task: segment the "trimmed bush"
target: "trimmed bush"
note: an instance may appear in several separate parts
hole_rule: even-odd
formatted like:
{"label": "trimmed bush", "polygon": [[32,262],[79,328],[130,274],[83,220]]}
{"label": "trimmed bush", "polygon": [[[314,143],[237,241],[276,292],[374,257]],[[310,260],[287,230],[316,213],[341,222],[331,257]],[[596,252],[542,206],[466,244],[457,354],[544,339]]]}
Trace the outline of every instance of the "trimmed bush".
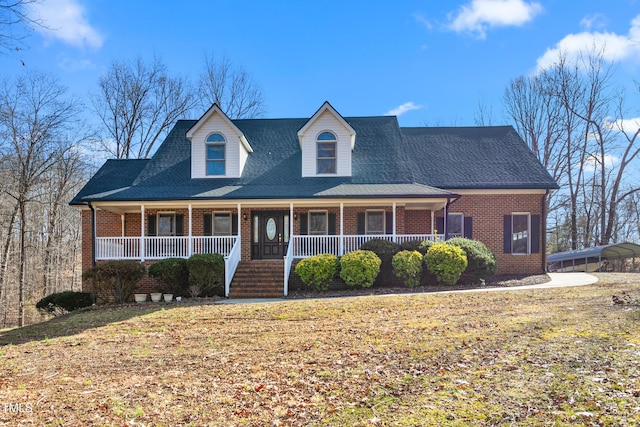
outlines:
{"label": "trimmed bush", "polygon": [[340,276],[348,286],[360,286],[367,288],[372,286],[380,270],[381,260],[373,251],[357,250],[343,255],[340,259]]}
{"label": "trimmed bush", "polygon": [[140,262],[131,260],[115,260],[98,263],[94,268],[86,271],[83,275],[83,279],[91,281],[93,290],[93,296],[96,301],[106,298],[106,294],[111,293],[116,303],[124,303],[130,300],[138,283],[146,275],[146,269]]}
{"label": "trimmed bush", "polygon": [[51,294],[43,298],[36,304],[36,308],[43,314],[51,314],[55,316],[67,313],[79,309],[91,306],[93,299],[91,293],[85,292],[64,291],[64,292]]}
{"label": "trimmed bush", "polygon": [[320,254],[315,256],[303,259],[296,266],[295,271],[300,277],[302,281],[305,285],[310,286],[319,291],[324,291],[328,290],[337,271],[338,265],[338,258],[332,254]]}
{"label": "trimmed bush", "polygon": [[427,253],[430,248],[434,245],[438,243],[439,242],[428,240],[423,240],[425,241],[421,241],[419,246],[417,250],[424,255],[425,254]]}
{"label": "trimmed bush", "polygon": [[194,254],[187,260],[187,264],[189,275],[189,279],[190,291],[192,296],[214,296],[212,295],[224,296],[224,259],[222,255],[218,254]]}
{"label": "trimmed bush", "polygon": [[423,256],[420,252],[404,250],[395,254],[392,260],[393,270],[396,277],[404,282],[405,286],[412,288],[419,285],[422,272]]}
{"label": "trimmed bush", "polygon": [[393,257],[400,249],[399,245],[386,239],[374,238],[362,244],[359,249],[364,250],[371,251],[375,253],[381,261],[380,271],[375,281],[377,286],[392,286],[395,278],[393,272],[392,261]]}
{"label": "trimmed bush", "polygon": [[177,296],[187,295],[186,294],[189,284],[189,271],[187,267],[187,260],[180,258],[168,258],[156,262],[149,267],[149,276],[153,277],[159,280],[161,284],[160,292],[173,294]]}
{"label": "trimmed bush", "polygon": [[441,243],[437,243],[430,248],[424,257],[425,264],[430,272],[435,276],[438,283],[446,285],[455,285],[460,276],[467,266],[467,259],[465,253],[460,247]]}
{"label": "trimmed bush", "polygon": [[494,275],[496,270],[496,260],[495,256],[488,247],[479,241],[456,236],[445,243],[457,246],[463,249],[466,253],[468,264],[460,279],[463,283],[476,283],[483,279]]}

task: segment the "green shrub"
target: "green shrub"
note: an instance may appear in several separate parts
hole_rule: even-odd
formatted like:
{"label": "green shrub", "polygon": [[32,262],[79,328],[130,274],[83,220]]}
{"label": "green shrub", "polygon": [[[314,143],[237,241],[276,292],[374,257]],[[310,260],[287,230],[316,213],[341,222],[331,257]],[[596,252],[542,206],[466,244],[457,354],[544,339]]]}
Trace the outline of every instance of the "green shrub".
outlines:
{"label": "green shrub", "polygon": [[479,241],[460,237],[456,237],[451,239],[447,240],[446,244],[458,246],[463,249],[466,253],[468,264],[460,279],[463,283],[476,283],[483,279],[494,275],[496,270],[496,260],[495,256],[488,247]]}
{"label": "green shrub", "polygon": [[399,245],[386,239],[374,238],[362,244],[359,249],[362,250],[372,251],[378,256],[381,261],[380,271],[375,281],[376,285],[385,286],[392,286],[394,281],[392,262],[393,257],[400,249]]}
{"label": "green shrub", "polygon": [[224,259],[222,255],[218,254],[193,254],[187,261],[187,265],[189,273],[189,283],[192,296],[214,296],[212,295],[224,296]]}
{"label": "green shrub", "polygon": [[177,296],[185,295],[189,285],[189,271],[187,267],[187,260],[180,258],[168,258],[156,262],[149,267],[149,276],[159,279],[161,286],[160,292],[173,294]]}
{"label": "green shrub", "polygon": [[105,294],[111,293],[115,302],[120,303],[126,302],[130,300],[138,283],[146,275],[146,269],[140,262],[131,260],[113,260],[99,263],[94,267],[83,274],[83,279],[91,281],[93,297],[96,301],[104,299],[108,299]]}
{"label": "green shrub", "polygon": [[395,254],[392,260],[393,270],[396,277],[404,282],[405,286],[410,287],[414,287],[419,285],[422,272],[423,256],[420,252],[404,250]]}
{"label": "green shrub", "polygon": [[424,255],[425,254],[427,253],[430,248],[434,245],[438,243],[438,242],[430,240],[423,240],[425,241],[421,241],[419,246],[417,250]]}
{"label": "green shrub", "polygon": [[373,251],[357,250],[343,255],[340,259],[340,276],[348,286],[360,286],[367,288],[372,286],[380,270],[381,260]]}
{"label": "green shrub", "polygon": [[424,257],[425,264],[430,272],[435,276],[438,283],[449,285],[454,285],[458,280],[460,276],[467,266],[467,259],[465,253],[460,247],[441,243],[437,243],[430,248]]}
{"label": "green shrub", "polygon": [[36,304],[36,308],[43,314],[51,314],[55,316],[63,314],[79,309],[91,306],[93,301],[91,293],[85,292],[64,291],[64,292],[51,294],[43,298]]}
{"label": "green shrub", "polygon": [[338,265],[338,260],[336,256],[331,254],[320,254],[315,256],[303,259],[296,266],[295,271],[300,277],[304,284],[310,286],[319,291],[327,291],[337,271]]}

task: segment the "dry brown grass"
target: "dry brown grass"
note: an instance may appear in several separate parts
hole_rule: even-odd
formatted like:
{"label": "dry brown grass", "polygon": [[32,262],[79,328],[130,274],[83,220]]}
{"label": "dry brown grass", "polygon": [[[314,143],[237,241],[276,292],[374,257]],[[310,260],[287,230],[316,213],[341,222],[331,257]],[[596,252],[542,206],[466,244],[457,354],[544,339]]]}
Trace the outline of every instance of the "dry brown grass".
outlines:
{"label": "dry brown grass", "polygon": [[[115,426],[304,425],[637,425],[640,421],[640,282],[617,284],[609,282],[577,288],[459,294],[386,296],[294,301],[273,304],[131,306],[118,309],[99,309],[58,318],[42,324],[0,333],[0,364],[0,425],[111,425]],[[621,303],[613,304],[613,295],[627,295]]]}

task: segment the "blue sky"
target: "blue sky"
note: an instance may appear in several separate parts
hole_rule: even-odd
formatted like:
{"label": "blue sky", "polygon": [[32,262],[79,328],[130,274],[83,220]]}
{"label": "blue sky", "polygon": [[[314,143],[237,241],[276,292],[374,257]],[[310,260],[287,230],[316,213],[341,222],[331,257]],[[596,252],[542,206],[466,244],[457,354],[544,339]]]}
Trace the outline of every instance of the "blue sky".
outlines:
{"label": "blue sky", "polygon": [[113,59],[132,60],[137,54],[148,60],[157,53],[172,73],[195,79],[202,69],[204,54],[224,55],[247,69],[264,91],[268,117],[310,117],[326,99],[344,116],[398,115],[401,126],[473,125],[480,101],[492,109],[492,124],[508,123],[500,108],[503,91],[511,79],[534,72],[554,59],[554,51],[561,47],[570,53],[606,42],[607,53],[617,60],[616,77],[621,84],[631,88],[640,68],[640,2],[635,0],[497,0],[295,1],[215,1],[43,0],[32,9],[33,16],[42,19],[52,30],[36,29],[26,41],[29,48],[21,53],[0,56],[1,76],[16,76],[28,69],[49,70],[71,90],[88,103],[87,94],[97,91],[98,78]]}

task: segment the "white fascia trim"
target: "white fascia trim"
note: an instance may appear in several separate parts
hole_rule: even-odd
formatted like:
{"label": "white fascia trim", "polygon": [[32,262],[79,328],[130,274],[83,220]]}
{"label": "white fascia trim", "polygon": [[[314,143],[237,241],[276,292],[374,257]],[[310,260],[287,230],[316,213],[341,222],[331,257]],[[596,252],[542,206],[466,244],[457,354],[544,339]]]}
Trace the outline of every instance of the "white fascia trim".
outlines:
{"label": "white fascia trim", "polygon": [[302,126],[298,132],[298,137],[300,146],[302,146],[302,140],[303,136],[306,131],[318,118],[322,114],[326,111],[330,112],[347,130],[349,134],[350,138],[350,143],[352,151],[355,146],[355,142],[356,132],[336,110],[330,105],[328,101],[325,101],[324,103],[308,121]]}

